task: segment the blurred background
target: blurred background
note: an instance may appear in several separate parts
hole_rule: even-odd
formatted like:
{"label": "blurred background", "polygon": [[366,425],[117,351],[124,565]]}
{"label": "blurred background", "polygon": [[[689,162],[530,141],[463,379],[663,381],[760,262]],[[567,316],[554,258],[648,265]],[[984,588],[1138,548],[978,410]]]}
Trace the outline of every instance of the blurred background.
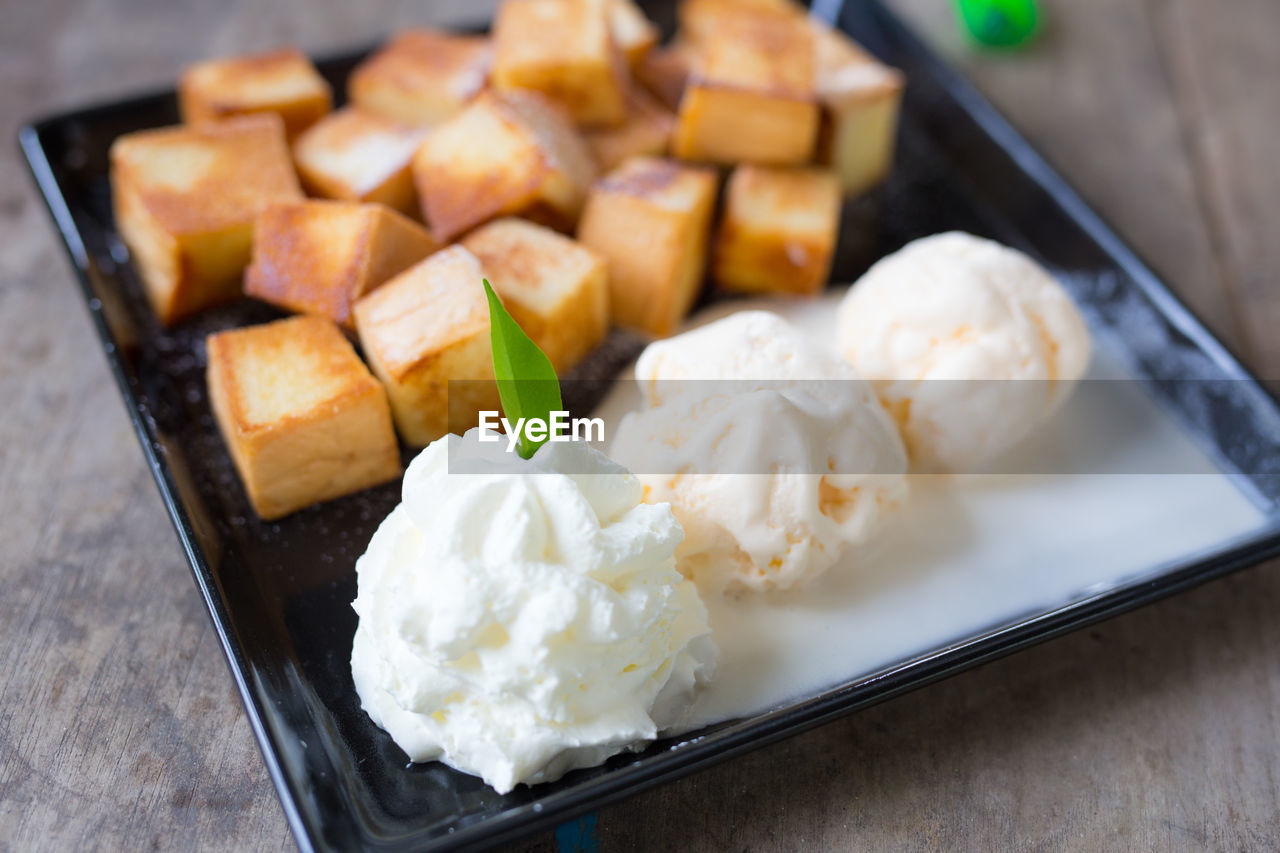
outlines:
{"label": "blurred background", "polygon": [[[0,839],[15,849],[125,848],[290,849],[293,844],[189,574],[104,364],[64,256],[11,141],[21,120],[135,92],[167,87],[192,60],[294,43],[318,55],[360,45],[427,18],[472,22],[486,18],[493,3],[296,0],[271,4],[104,0],[2,0],[0,15],[0,127],[11,143],[0,148],[0,572]],[[1265,565],[1051,643],[603,810],[593,830],[603,849],[860,849],[865,848],[1280,849],[1280,619],[1280,576]],[[1040,0],[1041,30],[1017,50],[982,49],[962,29],[952,0],[884,0],[981,89],[1256,373],[1280,379],[1280,97],[1280,2],[1262,0]],[[550,833],[518,849],[557,849]]]}

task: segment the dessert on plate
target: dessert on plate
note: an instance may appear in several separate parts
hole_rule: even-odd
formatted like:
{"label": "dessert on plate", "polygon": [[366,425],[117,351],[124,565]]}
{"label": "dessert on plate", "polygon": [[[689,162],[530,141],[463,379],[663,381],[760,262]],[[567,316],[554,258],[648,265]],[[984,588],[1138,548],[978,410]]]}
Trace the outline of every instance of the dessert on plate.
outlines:
{"label": "dessert on plate", "polygon": [[[207,336],[207,385],[215,420],[254,512],[269,520],[397,478],[404,448],[423,448],[404,473],[400,500],[358,560],[352,671],[362,706],[414,762],[441,760],[503,791],[554,779],[677,730],[712,679],[718,629],[733,645],[752,618],[772,618],[804,592],[860,576],[881,533],[895,518],[909,524],[909,471],[971,471],[1008,449],[1058,409],[1089,363],[1089,333],[1066,291],[1026,255],[966,234],[921,239],[874,265],[843,297],[834,334],[796,326],[769,310],[744,310],[691,330],[685,318],[704,295],[753,294],[781,312],[814,301],[830,280],[845,203],[881,182],[891,169],[902,76],[788,1],[683,0],[677,38],[659,46],[657,29],[630,0],[505,0],[489,36],[419,29],[402,32],[351,72],[342,109],[312,63],[294,49],[202,62],[188,70],[179,89],[183,126],[125,134],[111,149],[115,219],[157,320],[168,327],[247,295],[294,316]],[[551,387],[605,344],[616,327],[648,343],[633,370],[641,401],[617,423],[608,455],[573,440],[526,448],[517,425],[506,440],[476,423],[520,423],[535,395],[520,396],[512,352],[534,353]]]}
{"label": "dessert on plate", "polygon": [[483,778],[500,793],[520,784],[554,780],[571,769],[598,764],[613,754],[647,742],[678,719],[694,688],[709,677],[715,654],[705,611],[694,585],[676,572],[674,554],[683,534],[669,507],[642,502],[642,484],[606,456],[580,443],[546,444],[528,461],[506,451],[502,442],[485,443],[477,429],[435,441],[414,460],[405,475],[402,502],[383,522],[357,566],[359,593],[353,605],[360,616],[352,654],[352,671],[363,706],[414,761],[439,760]]}
{"label": "dessert on plate", "polygon": [[646,407],[622,419],[610,449],[615,458],[635,471],[645,486],[645,500],[670,504],[685,530],[685,540],[677,552],[680,570],[697,581],[704,593],[780,590],[808,583],[830,568],[847,550],[867,543],[907,497],[907,458],[896,428],[868,385],[833,353],[826,352],[777,315],[761,311],[744,311],[647,347],[634,369]]}
{"label": "dessert on plate", "polygon": [[872,266],[849,291],[838,312],[838,346],[857,371],[872,382],[884,404],[897,421],[917,471],[953,473],[972,471],[1013,445],[1043,421],[1061,404],[1088,367],[1091,340],[1086,324],[1068,293],[1047,271],[1021,252],[969,234],[953,232],[916,240]]}

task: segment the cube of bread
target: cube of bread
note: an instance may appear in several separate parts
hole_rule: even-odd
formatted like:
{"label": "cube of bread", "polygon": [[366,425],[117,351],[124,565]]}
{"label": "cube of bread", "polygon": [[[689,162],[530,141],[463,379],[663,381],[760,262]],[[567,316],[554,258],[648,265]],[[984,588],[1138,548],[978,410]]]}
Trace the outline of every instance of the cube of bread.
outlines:
{"label": "cube of bread", "polygon": [[688,43],[676,42],[662,48],[652,50],[643,57],[635,70],[635,77],[647,90],[672,111],[678,110],[692,69],[694,51]]}
{"label": "cube of bread", "polygon": [[304,188],[314,195],[334,199],[382,203],[404,214],[416,217],[420,214],[410,166],[413,155],[426,133],[426,129],[353,107],[347,107],[331,113],[303,133],[293,145],[294,161]]}
{"label": "cube of bread", "polygon": [[626,116],[626,96],[630,82],[625,58],[613,40],[606,0],[506,0],[498,9],[493,25],[494,55],[491,84],[496,90],[533,89],[564,106],[575,123],[581,126],[618,125]]}
{"label": "cube of bread", "polygon": [[814,86],[814,40],[803,16],[787,8],[729,5],[717,18],[715,28],[694,42],[695,56],[691,73],[680,104],[678,120],[672,143],[673,153],[680,158],[730,164],[741,162],[781,165],[806,163],[813,155],[820,117]]}
{"label": "cube of bread", "polygon": [[812,22],[816,45],[816,89],[823,111],[817,154],[818,161],[834,167],[846,195],[857,195],[885,179],[892,166],[898,118],[904,84],[903,75],[895,69],[883,65],[842,34],[816,20]]}
{"label": "cube of bread", "polygon": [[178,89],[179,105],[183,121],[189,124],[260,112],[274,112],[282,117],[287,137],[292,139],[327,113],[332,107],[332,91],[305,54],[295,48],[282,48],[265,53],[210,60],[190,66],[180,77]]}
{"label": "cube of bread", "polygon": [[608,276],[603,258],[572,240],[537,224],[507,217],[487,224],[470,233],[460,243],[476,256],[512,317],[548,357],[559,374],[566,372],[603,341],[609,329]]}
{"label": "cube of bread", "polygon": [[717,176],[712,169],[680,165],[668,160],[640,157],[629,160],[597,182],[590,193],[577,236],[582,243],[604,257],[608,266],[611,312],[614,323],[661,336],[671,334],[692,305],[702,282],[706,259],[709,225],[716,198]]}
{"label": "cube of bread", "polygon": [[415,155],[412,167],[426,222],[440,239],[447,241],[484,222],[503,214],[517,214],[562,230],[570,230],[575,224],[596,169],[589,150],[561,108],[532,91],[500,93],[486,91],[460,113],[431,132]]}
{"label": "cube of bread", "polygon": [[429,126],[444,121],[458,112],[483,89],[491,66],[492,52],[488,37],[460,35],[424,28],[403,31],[383,48],[355,68],[348,81],[348,95],[351,102],[363,109],[407,123]]}
{"label": "cube of bread", "polygon": [[642,10],[631,0],[608,0],[607,12],[613,40],[626,59],[629,67],[634,71],[645,56],[657,45],[659,38],[658,28],[647,18]]}
{"label": "cube of bread", "polygon": [[207,339],[207,382],[213,412],[251,503],[261,519],[275,519],[315,503],[355,492],[397,478],[402,471],[386,393],[336,326],[322,317],[302,316],[214,334]]}
{"label": "cube of bread", "polygon": [[354,330],[350,311],[354,302],[441,247],[421,225],[382,205],[334,201],[307,200],[269,204],[255,222],[252,261],[245,275],[245,293],[293,312],[324,315],[348,330]]}
{"label": "cube of bread", "polygon": [[727,16],[732,16],[743,10],[762,10],[767,13],[785,13],[795,17],[801,17],[806,13],[803,8],[790,0],[680,0],[677,5],[677,20],[680,37],[693,44],[714,35]]}
{"label": "cube of bread", "polygon": [[724,290],[748,293],[768,292],[801,295],[815,294],[826,284],[837,239],[841,201],[840,184],[834,173],[826,169],[762,167],[746,164],[737,167],[727,181],[722,218],[713,253],[712,280]]}
{"label": "cube of bread", "polygon": [[163,324],[172,325],[201,310],[234,299],[241,294],[241,276],[250,258],[253,223],[260,208],[269,202],[303,197],[289,158],[281,118],[266,114],[233,118],[215,123],[135,132],[119,137],[110,148],[110,173],[116,227],[130,251],[152,307]]}
{"label": "cube of bread", "polygon": [[598,167],[602,172],[610,170],[633,156],[661,156],[667,153],[676,117],[651,95],[637,87],[630,91],[628,114],[624,123],[616,128],[598,129],[584,133],[584,137]]}
{"label": "cube of bread", "polygon": [[488,306],[482,283],[486,273],[475,256],[462,246],[451,246],[427,258],[356,303],[354,314],[360,341],[370,366],[386,388],[399,434],[410,445],[424,446],[450,432],[462,433],[478,424],[478,411],[500,409],[492,362]]}

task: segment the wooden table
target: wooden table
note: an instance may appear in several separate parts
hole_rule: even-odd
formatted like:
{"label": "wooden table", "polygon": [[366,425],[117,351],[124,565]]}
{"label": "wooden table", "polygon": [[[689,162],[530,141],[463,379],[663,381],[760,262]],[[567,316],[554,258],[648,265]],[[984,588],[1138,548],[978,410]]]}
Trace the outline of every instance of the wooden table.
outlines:
{"label": "wooden table", "polygon": [[[597,831],[605,850],[696,848],[750,850],[918,848],[1280,849],[1280,572],[1262,566],[916,693],[599,812]],[[11,143],[0,147],[0,716],[0,849],[289,848],[292,842],[200,601],[109,377],[61,252]],[[953,58],[1257,372],[1280,378],[1280,98],[1280,3],[1270,0],[1062,0],[1046,3],[1050,27],[1034,50],[1007,56],[977,56],[962,45],[944,0],[895,0]],[[321,0],[272,5],[42,0],[8,4],[0,16],[0,112],[9,141],[20,117],[171,82],[181,65],[198,57],[293,41],[315,50],[339,48],[413,21],[414,3]],[[555,849],[550,834],[520,849]]]}

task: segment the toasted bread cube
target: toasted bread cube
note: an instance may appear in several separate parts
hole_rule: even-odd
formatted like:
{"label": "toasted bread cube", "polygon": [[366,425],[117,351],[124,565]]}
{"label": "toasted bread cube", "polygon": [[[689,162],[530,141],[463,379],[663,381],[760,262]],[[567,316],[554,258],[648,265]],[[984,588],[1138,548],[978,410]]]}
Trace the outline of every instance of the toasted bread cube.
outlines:
{"label": "toasted bread cube", "polygon": [[281,118],[274,115],[252,115],[196,126],[142,131],[124,135],[113,143],[109,159],[116,227],[129,248],[151,304],[162,323],[170,326],[201,310],[237,298],[241,292],[241,276],[250,258],[253,222],[260,208],[269,202],[303,197],[289,159]]}
{"label": "toasted bread cube", "polygon": [[680,37],[691,42],[696,42],[712,37],[722,25],[726,16],[733,16],[743,11],[761,10],[767,13],[784,13],[797,18],[804,16],[806,10],[790,0],[681,0],[677,5],[677,20]]}
{"label": "toasted bread cube", "polygon": [[282,117],[287,137],[292,139],[327,113],[332,107],[332,91],[308,58],[296,48],[283,48],[266,53],[211,60],[195,64],[184,71],[178,85],[179,106],[183,121],[189,124],[260,112],[274,112]]}
{"label": "toasted bread cube", "polygon": [[639,88],[633,88],[629,97],[629,109],[626,121],[617,128],[601,129],[585,133],[584,137],[600,170],[608,171],[634,156],[661,156],[666,154],[675,122],[675,116],[654,98]]}
{"label": "toasted bread cube", "polygon": [[427,258],[358,302],[354,310],[356,325],[366,358],[386,388],[399,434],[410,445],[424,446],[450,432],[462,433],[478,424],[478,411],[500,409],[491,353],[488,305],[481,280],[487,275],[476,257],[462,246],[451,246]]}
{"label": "toasted bread cube", "polygon": [[293,145],[294,161],[304,189],[320,197],[352,201],[379,202],[409,216],[420,216],[410,165],[413,155],[426,133],[426,129],[349,106],[326,116],[302,134]]}
{"label": "toasted bread cube", "polygon": [[484,88],[492,60],[492,49],[487,37],[451,34],[432,29],[420,28],[402,32],[383,48],[354,69],[347,84],[350,102],[364,109],[407,123],[428,126],[437,124],[456,114]]}
{"label": "toasted bread cube", "polygon": [[672,111],[678,110],[692,69],[694,51],[688,43],[676,42],[665,47],[651,51],[644,56],[635,70],[636,79],[651,93]]}
{"label": "toasted bread cube", "polygon": [[747,293],[769,292],[799,295],[815,294],[826,284],[837,239],[841,201],[840,185],[834,173],[825,169],[763,167],[745,164],[737,167],[727,181],[722,218],[713,254],[712,279],[723,290]]}
{"label": "toasted bread cube", "polygon": [[672,144],[673,153],[680,158],[730,164],[745,162],[776,165],[802,164],[813,155],[820,115],[814,88],[814,41],[804,18],[789,10],[749,6],[732,6],[717,18],[717,26],[709,35],[697,37],[692,72],[680,104],[678,121]]}
{"label": "toasted bread cube", "polygon": [[221,332],[208,337],[207,385],[214,415],[253,507],[262,519],[278,518],[315,503],[346,495],[396,478],[402,471],[386,393],[336,326],[324,318],[303,315],[257,326]]}
{"label": "toasted bread cube", "polygon": [[245,277],[245,293],[293,312],[323,315],[352,332],[351,307],[354,302],[441,247],[421,225],[382,205],[334,201],[307,200],[269,204],[256,219],[252,260]]}
{"label": "toasted bread cube", "polygon": [[507,217],[486,224],[463,239],[461,244],[477,257],[512,317],[548,357],[559,374],[565,373],[605,339],[609,326],[608,279],[606,265],[600,256],[571,239],[536,224]]}
{"label": "toasted bread cube", "polygon": [[834,167],[846,195],[856,195],[883,181],[892,167],[898,118],[904,84],[902,73],[879,62],[842,34],[815,20],[812,24],[815,34],[817,68],[816,89],[823,111],[817,154],[818,161]]}
{"label": "toasted bread cube", "polygon": [[611,312],[614,323],[661,336],[671,334],[694,302],[701,284],[706,261],[709,225],[716,198],[717,176],[712,169],[679,165],[668,160],[640,157],[629,160],[596,183],[588,199],[578,233],[579,241],[605,258],[608,267]]}
{"label": "toasted bread cube", "polygon": [[610,27],[614,42],[622,52],[633,72],[649,52],[657,45],[659,38],[658,28],[647,18],[642,10],[631,0],[608,0],[607,10]]}
{"label": "toasted bread cube", "polygon": [[581,126],[615,126],[625,119],[629,76],[625,58],[614,43],[605,0],[507,0],[499,8],[494,21],[494,61],[490,84],[499,91],[518,89],[536,90],[565,107],[574,122]]}
{"label": "toasted bread cube", "polygon": [[414,157],[412,168],[426,220],[438,238],[447,241],[488,220],[504,214],[517,214],[565,231],[573,228],[596,170],[589,150],[562,110],[535,92],[514,91],[502,94],[486,91],[462,112],[430,133]]}

